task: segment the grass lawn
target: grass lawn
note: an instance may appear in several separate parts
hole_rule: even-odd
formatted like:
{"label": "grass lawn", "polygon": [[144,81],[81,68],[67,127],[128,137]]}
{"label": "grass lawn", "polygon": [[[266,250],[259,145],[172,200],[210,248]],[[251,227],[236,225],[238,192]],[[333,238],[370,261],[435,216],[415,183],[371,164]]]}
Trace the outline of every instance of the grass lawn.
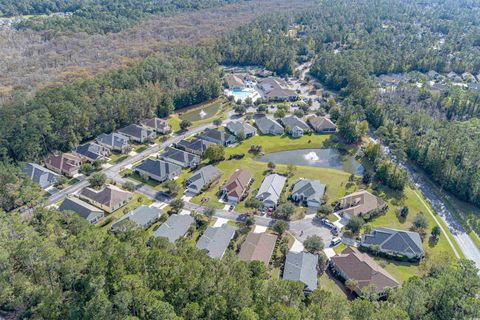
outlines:
{"label": "grass lawn", "polygon": [[109,229],[113,223],[119,219],[124,215],[129,212],[137,208],[142,205],[151,205],[154,201],[144,195],[138,193],[134,193],[134,195],[130,201],[123,207],[115,211],[99,221],[98,224],[102,225],[102,221],[109,219],[109,223],[102,226],[105,229]]}
{"label": "grass lawn", "polygon": [[127,156],[129,155],[120,153],[114,152],[110,155],[109,159],[111,159],[107,162],[110,164],[115,164],[119,163],[129,157]]}
{"label": "grass lawn", "polygon": [[180,131],[180,123],[181,121],[177,114],[173,114],[175,115],[170,115],[170,116],[167,120],[168,124],[172,127],[172,131],[175,132]]}
{"label": "grass lawn", "polygon": [[480,248],[480,239],[476,233],[472,231],[469,234],[472,239],[477,247]]}
{"label": "grass lawn", "polygon": [[333,293],[343,298],[347,299],[347,296],[344,291],[343,291],[340,283],[338,283],[333,279],[325,272],[318,278],[318,287],[325,290]]}

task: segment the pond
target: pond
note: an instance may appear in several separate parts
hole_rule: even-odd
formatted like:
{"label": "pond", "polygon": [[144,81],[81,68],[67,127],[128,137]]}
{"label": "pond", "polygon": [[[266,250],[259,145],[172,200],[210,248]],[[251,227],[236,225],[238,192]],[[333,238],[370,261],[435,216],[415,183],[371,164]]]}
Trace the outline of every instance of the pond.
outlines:
{"label": "pond", "polygon": [[197,107],[193,109],[187,111],[183,114],[180,117],[181,120],[187,120],[192,122],[210,118],[214,116],[217,112],[221,106],[221,102],[215,102],[201,107]]}
{"label": "pond", "polygon": [[329,168],[341,170],[358,175],[362,175],[364,170],[363,166],[351,155],[341,155],[338,150],[332,149],[301,149],[299,150],[295,150],[272,153],[268,154],[256,159],[257,161],[268,162],[272,162],[276,164],[290,164],[290,163],[301,166],[307,166],[325,168]]}

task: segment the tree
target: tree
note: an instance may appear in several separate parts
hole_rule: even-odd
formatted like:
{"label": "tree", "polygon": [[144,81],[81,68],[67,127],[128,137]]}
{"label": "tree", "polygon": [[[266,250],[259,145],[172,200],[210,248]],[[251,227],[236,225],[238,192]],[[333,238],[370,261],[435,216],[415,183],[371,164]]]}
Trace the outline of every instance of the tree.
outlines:
{"label": "tree", "polygon": [[362,227],[364,223],[364,221],[361,217],[353,216],[348,221],[345,227],[345,228],[349,230],[354,234],[358,234]]}
{"label": "tree", "polygon": [[298,109],[294,111],[294,115],[298,117],[299,118],[303,118],[304,114],[303,110],[299,109]]}
{"label": "tree", "polygon": [[282,235],[283,235],[288,228],[288,223],[282,220],[277,220],[274,224],[272,228],[275,232],[281,236]]}
{"label": "tree", "polygon": [[434,239],[438,239],[439,238],[441,234],[441,230],[439,226],[434,226],[431,231],[431,235]]}
{"label": "tree", "polygon": [[91,175],[96,169],[95,169],[93,165],[89,163],[86,163],[82,165],[79,171],[87,176]]}
{"label": "tree", "polygon": [[90,184],[90,186],[97,189],[102,187],[105,183],[107,178],[105,174],[103,173],[96,173],[92,175],[89,180]]}
{"label": "tree", "polygon": [[295,213],[296,209],[296,206],[293,204],[289,202],[279,205],[275,211],[275,217],[282,219],[284,219],[289,220],[291,216]]}
{"label": "tree", "polygon": [[187,120],[186,121],[185,119],[180,122],[180,126],[181,130],[186,130],[192,125],[191,121]]}
{"label": "tree", "polygon": [[413,226],[418,229],[427,229],[429,223],[427,218],[423,212],[419,212],[415,217],[412,222]]}
{"label": "tree", "polygon": [[244,131],[240,131],[236,136],[236,137],[238,141],[242,141],[246,139],[246,135],[245,135]]}
{"label": "tree", "polygon": [[215,215],[216,211],[215,207],[211,206],[207,206],[204,211],[203,214],[207,217],[208,217],[209,220]]}
{"label": "tree", "polygon": [[317,216],[322,217],[326,216],[330,214],[334,211],[332,206],[328,204],[324,204],[320,206],[317,213]]}
{"label": "tree", "polygon": [[64,186],[68,181],[68,180],[65,176],[61,175],[59,175],[55,181],[54,186],[59,189],[62,189]]}
{"label": "tree", "polygon": [[296,165],[292,163],[289,163],[287,166],[287,170],[288,174],[290,177],[294,175],[297,169]]}
{"label": "tree", "polygon": [[277,109],[277,110],[274,114],[275,117],[278,118],[282,118],[286,116],[286,114],[285,110],[281,109]]}
{"label": "tree", "polygon": [[245,114],[246,110],[245,106],[244,106],[240,104],[236,105],[235,105],[234,109],[235,113],[240,114],[238,115],[242,115]]}
{"label": "tree", "polygon": [[175,196],[177,195],[179,190],[180,190],[180,187],[176,181],[177,180],[168,180],[162,184],[164,185],[163,186],[167,191],[170,195]]}
{"label": "tree", "polygon": [[252,208],[257,209],[261,208],[263,204],[262,201],[261,201],[254,197],[250,197],[250,198],[246,200],[245,205],[248,208]]}
{"label": "tree", "polygon": [[123,183],[122,188],[130,192],[134,192],[135,190],[135,184],[130,181],[127,181]]}
{"label": "tree", "polygon": [[324,246],[323,240],[320,236],[314,235],[312,236],[307,237],[303,244],[305,249],[306,250],[311,253],[318,253],[323,250]]}
{"label": "tree", "polygon": [[271,162],[268,162],[267,166],[270,171],[273,171],[276,167],[275,163]]}
{"label": "tree", "polygon": [[183,208],[185,203],[184,202],[182,199],[177,198],[170,202],[170,204],[171,210],[176,213],[180,212]]}
{"label": "tree", "polygon": [[409,208],[406,206],[405,206],[401,208],[400,211],[400,216],[405,219],[406,218],[407,218],[409,212]]}
{"label": "tree", "polygon": [[221,161],[224,159],[225,151],[223,146],[215,144],[212,144],[208,146],[206,152],[205,150],[204,158],[208,159],[212,163],[216,162]]}
{"label": "tree", "polygon": [[345,285],[350,291],[352,293],[355,291],[358,286],[358,281],[357,281],[353,279],[348,279],[347,281],[346,279]]}
{"label": "tree", "polygon": [[222,123],[222,119],[217,118],[217,119],[214,120],[213,123],[215,126],[220,126]]}

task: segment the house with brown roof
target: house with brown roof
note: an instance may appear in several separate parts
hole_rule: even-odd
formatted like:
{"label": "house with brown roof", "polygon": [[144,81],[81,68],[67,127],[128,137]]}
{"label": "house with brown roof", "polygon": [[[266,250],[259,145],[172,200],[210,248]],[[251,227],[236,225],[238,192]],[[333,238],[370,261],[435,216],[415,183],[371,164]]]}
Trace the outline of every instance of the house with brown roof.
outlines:
{"label": "house with brown roof", "polygon": [[225,84],[226,87],[233,90],[240,90],[245,88],[245,84],[243,79],[239,76],[234,74],[230,74],[226,76],[225,76],[224,80]]}
{"label": "house with brown roof", "polygon": [[362,293],[362,290],[368,286],[374,286],[377,292],[380,296],[384,295],[386,290],[390,288],[396,288],[400,286],[399,282],[395,278],[382,268],[370,257],[366,254],[361,252],[354,248],[348,247],[341,253],[332,257],[330,261],[330,267],[334,274],[344,281],[351,280],[355,281],[356,285],[353,290],[359,297]]}
{"label": "house with brown roof", "polygon": [[57,173],[66,175],[68,177],[72,177],[78,173],[81,166],[84,161],[84,159],[78,155],[70,153],[64,153],[60,154],[53,154],[47,157],[45,161],[45,166],[49,169]]}
{"label": "house with brown roof", "polygon": [[107,212],[110,213],[126,205],[133,196],[133,194],[112,185],[107,185],[100,190],[96,190],[88,187],[81,190],[79,196],[80,198],[97,207],[102,209]]}
{"label": "house with brown roof", "polygon": [[245,170],[239,169],[233,173],[227,181],[222,189],[223,196],[231,203],[236,203],[241,201],[253,179],[252,174]]}
{"label": "house with brown roof", "polygon": [[146,119],[141,122],[142,125],[158,133],[163,134],[169,133],[171,131],[171,127],[165,119],[157,118],[152,118],[150,119]]}
{"label": "house with brown roof", "polygon": [[239,259],[245,261],[253,261],[257,260],[263,262],[267,268],[275,247],[277,236],[267,233],[256,233],[250,232],[241,247],[240,251],[238,255]]}
{"label": "house with brown roof", "polygon": [[265,98],[274,101],[283,101],[288,100],[292,101],[298,99],[298,94],[293,90],[288,88],[288,84],[282,79],[277,77],[268,77],[268,78],[261,80],[258,86],[263,90]]}
{"label": "house with brown roof", "polygon": [[307,119],[307,120],[309,124],[315,132],[320,133],[325,133],[336,132],[337,127],[336,126],[330,119],[326,117],[312,116]]}
{"label": "house with brown roof", "polygon": [[379,209],[383,209],[386,205],[385,201],[378,197],[365,190],[360,190],[344,197],[338,200],[338,208],[342,210],[341,213],[347,217],[358,216],[362,216],[375,210]]}

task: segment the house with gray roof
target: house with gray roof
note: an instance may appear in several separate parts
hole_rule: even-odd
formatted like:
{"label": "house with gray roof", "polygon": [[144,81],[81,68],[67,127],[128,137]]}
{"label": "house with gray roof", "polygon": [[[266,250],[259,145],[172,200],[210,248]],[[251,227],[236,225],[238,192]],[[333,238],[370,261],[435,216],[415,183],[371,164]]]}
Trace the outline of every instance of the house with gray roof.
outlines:
{"label": "house with gray roof", "polygon": [[236,142],[236,137],[224,131],[222,131],[215,129],[206,128],[205,130],[197,135],[197,137],[203,140],[211,142],[220,145],[227,146],[232,144]]}
{"label": "house with gray roof", "polygon": [[39,185],[42,189],[46,189],[54,185],[59,175],[56,173],[35,163],[28,163],[25,167],[23,171],[26,176]]}
{"label": "house with gray roof", "polygon": [[126,205],[133,196],[133,194],[129,192],[112,185],[108,185],[99,190],[97,190],[88,187],[81,190],[79,194],[79,197],[84,200],[97,207],[102,209],[107,212],[110,213]]}
{"label": "house with gray roof", "polygon": [[201,160],[199,156],[185,151],[170,147],[166,147],[164,152],[159,155],[158,158],[178,165],[184,168],[191,168],[197,166]]}
{"label": "house with gray roof", "polygon": [[244,137],[245,138],[249,138],[256,135],[257,134],[257,130],[251,125],[249,123],[236,121],[229,121],[226,126],[227,130],[237,137],[243,133]]}
{"label": "house with gray roof", "polygon": [[314,291],[317,287],[317,279],[318,273],[317,269],[318,259],[318,255],[313,254],[305,252],[295,252],[289,251],[286,256],[285,266],[283,273],[283,279],[286,280],[299,281],[305,284],[305,291]]}
{"label": "house with gray roof", "polygon": [[176,164],[162,160],[153,159],[147,158],[138,165],[133,167],[133,171],[138,173],[140,176],[149,178],[156,181],[161,182],[172,179],[181,174],[182,167]]}
{"label": "house with gray roof", "polygon": [[169,242],[173,243],[185,235],[190,227],[195,221],[193,217],[189,215],[184,215],[172,214],[153,234],[154,237],[163,237],[168,238]]}
{"label": "house with gray roof", "polygon": [[282,135],[284,132],[284,128],[276,121],[268,117],[264,116],[265,117],[260,117],[256,119],[255,120],[255,124],[261,133],[265,135]]}
{"label": "house with gray roof", "polygon": [[185,180],[188,187],[188,191],[192,193],[196,194],[200,193],[203,189],[207,188],[210,184],[219,179],[222,175],[222,171],[211,165],[206,165],[208,166],[203,167],[195,172],[192,176]]}
{"label": "house with gray roof", "polygon": [[302,120],[296,116],[289,116],[282,118],[281,121],[285,128],[288,134],[292,136],[293,137],[300,137],[304,135],[307,131],[310,131],[310,127]]}
{"label": "house with gray roof", "polygon": [[141,122],[142,125],[160,134],[165,134],[170,132],[171,131],[171,127],[165,119],[157,118],[152,118],[150,119],[146,119]]}
{"label": "house with gray roof", "polygon": [[417,260],[422,258],[424,254],[423,244],[420,235],[415,232],[385,228],[380,228],[373,230],[372,234],[366,234],[362,235],[361,245],[364,247],[371,248],[376,245],[380,250],[380,252],[387,254],[406,257],[413,260]]}
{"label": "house with gray roof", "polygon": [[151,142],[152,141],[156,138],[156,132],[146,127],[135,124],[131,124],[118,130],[118,132],[128,137],[133,141],[139,143]]}
{"label": "house with gray roof", "polygon": [[129,212],[122,217],[111,226],[111,230],[113,231],[121,229],[122,224],[126,222],[126,221],[130,221],[140,228],[144,230],[154,223],[160,218],[162,214],[162,210],[156,207],[150,207],[145,205],[141,205],[141,206]]}
{"label": "house with gray roof", "polygon": [[326,186],[322,184],[317,180],[303,179],[299,179],[294,185],[292,191],[291,197],[293,201],[297,202],[301,202],[310,208],[319,208],[321,205],[321,200],[325,192]]}
{"label": "house with gray roof", "polygon": [[234,228],[226,223],[219,227],[208,227],[200,238],[197,243],[197,248],[201,250],[206,250],[208,255],[212,258],[222,258],[224,254],[235,234],[235,228]]}
{"label": "house with gray roof", "polygon": [[111,154],[110,149],[94,142],[90,142],[79,146],[75,148],[74,153],[84,158],[88,161],[92,162],[97,161],[104,161]]}
{"label": "house with gray roof", "polygon": [[100,135],[96,139],[99,144],[108,148],[113,151],[124,153],[129,152],[131,148],[130,146],[129,139],[128,137],[122,134],[116,133],[104,133]]}
{"label": "house with gray roof", "polygon": [[176,147],[177,148],[188,152],[199,156],[203,156],[203,155],[206,151],[207,150],[209,145],[214,144],[213,142],[212,142],[197,138],[193,138],[195,139],[187,140],[183,139],[175,145]]}
{"label": "house with gray roof", "polygon": [[284,176],[277,174],[271,174],[266,176],[260,187],[256,197],[258,200],[262,201],[264,208],[275,208],[280,198],[281,193],[285,185],[287,178]]}
{"label": "house with gray roof", "polygon": [[61,204],[58,209],[60,211],[70,211],[74,212],[91,223],[94,223],[104,217],[104,211],[93,206],[84,201],[83,201],[78,198],[71,196],[67,196]]}
{"label": "house with gray roof", "polygon": [[320,133],[325,133],[336,132],[337,127],[336,126],[330,119],[326,117],[312,116],[307,119],[308,122],[315,132]]}

